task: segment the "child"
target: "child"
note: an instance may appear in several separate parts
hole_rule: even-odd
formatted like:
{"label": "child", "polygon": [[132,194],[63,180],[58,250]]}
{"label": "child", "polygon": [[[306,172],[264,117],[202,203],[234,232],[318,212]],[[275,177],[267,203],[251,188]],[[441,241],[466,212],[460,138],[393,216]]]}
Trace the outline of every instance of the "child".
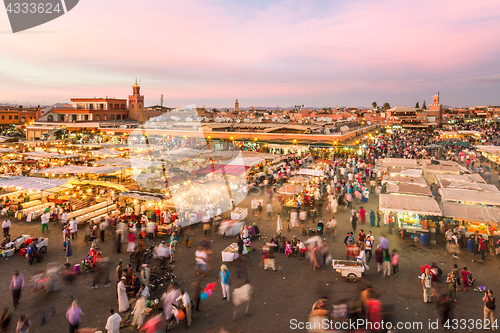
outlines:
{"label": "child", "polygon": [[396,250],[397,249],[393,249],[391,264],[392,262],[393,274],[395,277],[398,271],[399,261],[399,255]]}
{"label": "child", "polygon": [[285,250],[285,254],[288,258],[292,252],[291,242],[289,241],[286,242]]}

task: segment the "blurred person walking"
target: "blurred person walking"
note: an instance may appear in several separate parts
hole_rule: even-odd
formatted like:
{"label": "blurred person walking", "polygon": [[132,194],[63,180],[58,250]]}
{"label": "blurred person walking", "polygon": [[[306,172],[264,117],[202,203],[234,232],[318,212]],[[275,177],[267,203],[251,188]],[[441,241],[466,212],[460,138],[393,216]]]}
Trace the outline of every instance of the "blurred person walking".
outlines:
{"label": "blurred person walking", "polygon": [[84,315],[80,308],[77,304],[77,300],[74,300],[71,305],[68,309],[66,313],[66,318],[68,319],[69,325],[69,333],[74,333],[78,330],[80,322],[80,318],[83,314]]}
{"label": "blurred person walking", "polygon": [[20,275],[18,270],[17,269],[12,277],[12,278],[10,286],[10,293],[12,294],[13,298],[13,304],[15,309],[17,309],[21,295],[22,289],[24,289],[24,277],[21,273]]}

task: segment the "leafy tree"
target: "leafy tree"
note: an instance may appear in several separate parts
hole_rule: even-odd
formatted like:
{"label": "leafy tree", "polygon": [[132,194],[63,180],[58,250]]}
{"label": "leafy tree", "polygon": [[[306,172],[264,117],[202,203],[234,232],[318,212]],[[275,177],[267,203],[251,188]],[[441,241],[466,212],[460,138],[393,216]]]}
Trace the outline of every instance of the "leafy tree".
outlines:
{"label": "leafy tree", "polygon": [[422,109],[425,110],[426,110],[427,106],[426,108],[426,102],[424,99]]}
{"label": "leafy tree", "polygon": [[383,104],[383,109],[386,110],[391,108],[390,103],[386,102]]}
{"label": "leafy tree", "polygon": [[415,108],[419,109],[420,108],[419,103],[420,102],[416,102]]}
{"label": "leafy tree", "polygon": [[373,102],[372,105],[373,108],[376,108],[377,106],[377,102]]}
{"label": "leafy tree", "polygon": [[24,106],[20,105],[19,104],[18,109],[22,109],[23,107]]}
{"label": "leafy tree", "polygon": [[215,112],[219,111],[215,108],[214,107],[211,111],[215,113]]}

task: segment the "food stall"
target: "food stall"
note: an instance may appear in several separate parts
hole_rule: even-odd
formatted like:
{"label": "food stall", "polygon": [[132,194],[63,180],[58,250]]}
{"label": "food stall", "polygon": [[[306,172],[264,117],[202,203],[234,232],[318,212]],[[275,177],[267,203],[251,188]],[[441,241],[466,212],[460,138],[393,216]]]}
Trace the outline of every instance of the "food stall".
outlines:
{"label": "food stall", "polygon": [[231,213],[231,219],[236,220],[244,220],[248,215],[248,209],[246,208],[240,207],[236,207]]}
{"label": "food stall", "polygon": [[421,241],[422,244],[426,244],[429,239],[428,232],[435,233],[437,224],[436,216],[442,216],[441,210],[434,198],[426,196],[389,194],[381,194],[379,197],[379,208],[383,213],[386,222],[389,214],[393,214],[395,222],[401,231],[401,238],[406,233],[420,233]]}
{"label": "food stall", "polygon": [[231,262],[238,258],[239,254],[238,253],[238,248],[237,243],[232,243],[232,244],[225,248],[222,252],[222,261],[225,262]]}
{"label": "food stall", "polygon": [[332,263],[333,268],[339,273],[341,273],[341,277],[346,277],[349,282],[355,282],[359,278],[361,278],[365,268],[363,263],[359,261],[341,260],[333,260]]}
{"label": "food stall", "polygon": [[476,205],[471,205],[449,202],[444,202],[442,205],[443,216],[453,219],[453,221],[459,228],[461,235],[465,236],[464,239],[468,238],[477,232],[487,239],[490,250],[493,251],[495,243],[500,235],[500,231],[498,230],[500,221],[500,209],[495,207],[488,207]]}

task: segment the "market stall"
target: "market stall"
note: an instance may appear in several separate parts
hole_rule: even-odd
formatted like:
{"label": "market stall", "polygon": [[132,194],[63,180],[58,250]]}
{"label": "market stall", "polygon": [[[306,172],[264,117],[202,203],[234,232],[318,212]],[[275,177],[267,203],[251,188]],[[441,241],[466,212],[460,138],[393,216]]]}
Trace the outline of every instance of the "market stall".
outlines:
{"label": "market stall", "polygon": [[239,254],[238,253],[238,248],[237,243],[233,243],[230,245],[222,251],[222,261],[225,262],[231,262],[238,258]]}
{"label": "market stall", "polygon": [[297,174],[298,175],[305,175],[318,177],[322,176],[324,172],[323,170],[313,169],[300,169]]}
{"label": "market stall", "polygon": [[248,215],[248,210],[247,208],[237,207],[231,212],[231,219],[236,220],[244,220]]}
{"label": "market stall", "polygon": [[436,225],[435,216],[442,216],[441,210],[437,202],[432,197],[411,195],[381,194],[379,197],[379,208],[384,214],[385,221],[388,221],[388,214],[393,214],[395,221],[401,231],[401,236],[404,237],[404,233],[421,233],[421,237],[426,238],[425,244],[428,240],[428,237],[422,235],[431,232],[435,233]]}
{"label": "market stall", "polygon": [[492,236],[498,236],[500,232],[497,230],[500,222],[500,209],[495,207],[488,207],[476,205],[472,205],[450,202],[444,202],[442,205],[443,216],[454,219],[457,226],[459,226],[461,232],[465,237],[469,237],[473,235],[477,232],[487,239]]}
{"label": "market stall", "polygon": [[350,282],[354,282],[358,279],[362,277],[362,275],[365,270],[363,263],[359,261],[341,260],[333,260],[332,263],[333,268]]}

